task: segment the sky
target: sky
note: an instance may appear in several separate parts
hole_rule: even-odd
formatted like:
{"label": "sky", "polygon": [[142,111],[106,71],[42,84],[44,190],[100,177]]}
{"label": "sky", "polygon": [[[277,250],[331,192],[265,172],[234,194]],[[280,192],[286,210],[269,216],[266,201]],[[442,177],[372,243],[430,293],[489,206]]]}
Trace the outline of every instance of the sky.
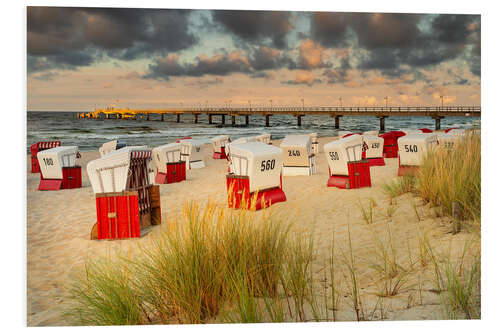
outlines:
{"label": "sky", "polygon": [[271,11],[102,8],[27,7],[27,108],[31,111],[81,111],[111,105],[134,108],[149,108],[226,105],[237,106],[301,105],[310,106],[370,106],[441,105],[481,105],[481,17],[477,15]]}

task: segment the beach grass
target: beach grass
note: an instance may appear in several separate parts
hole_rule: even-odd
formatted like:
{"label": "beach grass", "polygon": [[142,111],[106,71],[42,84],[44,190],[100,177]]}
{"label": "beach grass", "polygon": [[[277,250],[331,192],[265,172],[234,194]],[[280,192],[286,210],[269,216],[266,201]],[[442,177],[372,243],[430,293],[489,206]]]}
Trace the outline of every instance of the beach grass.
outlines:
{"label": "beach grass", "polygon": [[[186,203],[180,217],[173,217],[158,237],[152,238],[148,244],[140,246],[134,258],[119,256],[103,264],[96,260],[88,260],[86,271],[71,290],[72,307],[68,314],[71,323],[83,325],[123,325],[153,323],[204,323],[214,321],[260,322],[264,317],[274,321],[285,321],[284,301],[291,297],[294,307],[289,306],[291,316],[306,321],[305,304],[311,304],[311,264],[313,260],[313,238],[290,237],[291,222],[277,217],[270,211],[254,212],[250,210],[229,210],[209,202],[203,208],[194,202]],[[231,309],[231,315],[227,317],[228,310]]]}
{"label": "beach grass", "polygon": [[81,325],[135,325],[148,323],[147,317],[141,307],[141,302],[140,297],[137,292],[133,287],[130,272],[126,265],[108,257],[98,259],[86,263],[84,272],[70,290],[70,299],[73,303],[73,307],[63,314],[69,322]]}
{"label": "beach grass", "polygon": [[436,149],[429,152],[424,158],[420,169],[417,175],[416,184],[419,194],[426,202],[430,202],[434,206],[438,206],[442,208],[444,215],[453,216],[453,202],[458,203],[461,208],[461,218],[466,219],[472,219],[479,222],[481,209],[481,139],[479,134],[468,133],[460,141],[455,144],[453,149]]}

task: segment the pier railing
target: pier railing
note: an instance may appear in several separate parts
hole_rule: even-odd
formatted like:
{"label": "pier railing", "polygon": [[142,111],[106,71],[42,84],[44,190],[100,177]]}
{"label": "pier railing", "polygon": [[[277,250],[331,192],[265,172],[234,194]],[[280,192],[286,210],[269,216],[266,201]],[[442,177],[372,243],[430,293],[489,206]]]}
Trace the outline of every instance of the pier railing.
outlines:
{"label": "pier railing", "polygon": [[249,125],[249,116],[254,115],[266,116],[266,126],[270,125],[269,118],[274,115],[291,115],[297,117],[297,125],[301,126],[302,117],[309,115],[327,115],[335,118],[335,128],[339,128],[339,118],[343,116],[374,116],[380,119],[380,128],[383,132],[385,128],[385,118],[392,116],[429,116],[436,120],[436,129],[440,129],[440,120],[445,117],[454,116],[462,116],[481,117],[481,106],[306,106],[254,106],[242,107],[220,106],[206,106],[200,105],[190,107],[155,109],[141,109],[119,108],[111,107],[100,109],[96,108],[93,112],[77,114],[79,118],[100,118],[100,115],[104,115],[108,120],[111,116],[118,119],[144,119],[149,120],[151,115],[158,114],[163,122],[165,114],[177,115],[177,122],[180,122],[180,118],[182,114],[193,114],[197,124],[199,115],[204,114],[208,116],[209,124],[213,123],[212,116],[221,116],[223,125],[225,122],[225,116],[232,116],[232,125],[236,125],[236,116],[245,116],[245,124]]}

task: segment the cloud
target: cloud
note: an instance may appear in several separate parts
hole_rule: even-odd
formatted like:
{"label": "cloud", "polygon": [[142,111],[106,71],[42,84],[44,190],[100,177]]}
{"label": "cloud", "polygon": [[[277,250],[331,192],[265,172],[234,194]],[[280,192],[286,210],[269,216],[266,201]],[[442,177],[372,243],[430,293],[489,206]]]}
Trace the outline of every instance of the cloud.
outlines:
{"label": "cloud", "polygon": [[234,50],[230,52],[224,49],[220,49],[214,56],[208,57],[204,54],[199,55],[191,62],[179,63],[179,57],[175,54],[169,54],[168,56],[155,59],[149,66],[144,78],[151,79],[161,79],[168,80],[172,77],[199,77],[205,75],[215,75],[224,76],[236,73],[242,73],[255,78],[263,77],[270,78],[274,75],[263,71],[270,70],[274,70],[287,67],[296,67],[294,61],[283,51],[266,46],[260,46],[248,51],[251,55],[244,54],[242,50]]}
{"label": "cloud", "polygon": [[[433,19],[426,15],[427,29],[420,29],[419,25],[424,16],[413,14],[378,14],[376,21],[374,18],[376,14],[372,14],[369,21],[356,20],[354,26],[360,45],[369,52],[360,60],[359,69],[396,70],[405,65],[413,68],[414,70],[438,65],[446,61],[453,60],[461,57],[465,59],[467,46],[477,44],[477,39],[476,25],[480,25],[480,17],[476,15],[452,15],[446,14],[436,15]],[[474,59],[467,63],[472,68]],[[393,29],[396,33],[389,33]],[[383,36],[388,36],[384,41]],[[471,25],[475,28],[471,31]]]}
{"label": "cloud", "polygon": [[34,57],[39,59],[38,63],[32,59],[27,71],[31,74],[31,69],[41,70],[40,62],[45,62],[45,68],[75,69],[82,66],[88,66],[99,60],[104,56],[125,60],[130,60],[150,57],[155,54],[163,54],[187,49],[198,43],[198,37],[188,30],[190,10],[119,8],[27,7],[27,47],[28,57]]}
{"label": "cloud", "polygon": [[302,40],[298,48],[299,50],[299,59],[298,57],[299,68],[303,69],[307,69],[324,68],[329,67],[333,64],[324,62],[325,55],[324,53],[325,49],[319,43],[315,42],[310,39]]}
{"label": "cloud", "polygon": [[39,73],[41,74],[33,75],[32,78],[34,79],[42,81],[50,81],[54,80],[54,78],[58,77],[60,74],[56,72],[50,71],[49,72]]}
{"label": "cloud", "polygon": [[381,101],[378,101],[376,97],[374,96],[354,96],[352,97],[351,98],[351,104],[353,105],[366,106],[372,106],[381,105]]}
{"label": "cloud", "polygon": [[[372,13],[313,13],[311,17],[311,26],[310,31],[312,38],[323,46],[336,48],[350,46],[355,47],[357,56],[359,60],[358,69],[369,70],[375,69],[389,71],[397,70],[402,66],[411,66],[415,70],[422,68],[435,66],[447,61],[459,58],[465,59],[467,64],[474,75],[480,76],[480,15],[452,15],[448,14],[434,15],[412,14]],[[472,51],[467,51],[470,44]]]}
{"label": "cloud", "polygon": [[204,89],[210,86],[215,85],[222,84],[224,81],[222,77],[216,77],[213,79],[207,79],[209,80],[200,79],[185,83],[184,85],[188,87],[197,87],[201,89]]}
{"label": "cloud", "polygon": [[171,53],[167,57],[156,59],[154,63],[149,65],[148,71],[143,78],[169,80],[171,76],[184,76],[199,77],[205,75],[216,75],[223,76],[235,73],[252,73],[251,64],[247,57],[239,52],[233,51],[229,53],[222,49],[222,52],[211,57],[202,54],[195,59],[194,62],[182,64],[178,62],[178,57]]}
{"label": "cloud", "polygon": [[283,81],[281,82],[282,84],[295,85],[302,85],[302,84],[306,85],[311,86],[315,84],[322,83],[321,79],[315,77],[312,72],[308,71],[298,70],[297,72],[296,70],[296,75],[294,80]]}
{"label": "cloud", "polygon": [[291,31],[293,27],[290,21],[291,12],[281,11],[255,11],[233,10],[214,10],[212,13],[213,20],[223,26],[224,30],[232,34],[237,40],[252,43],[259,43],[266,42],[271,46],[276,48],[283,49],[287,47],[286,38],[287,34]]}
{"label": "cloud", "polygon": [[319,42],[326,47],[339,47],[347,45],[347,35],[349,23],[348,15],[344,13],[318,12],[312,13],[311,22],[311,35],[313,39]]}
{"label": "cloud", "polygon": [[[349,75],[348,70],[350,70],[351,66],[347,57],[345,54],[341,61],[340,66],[334,68],[328,69],[323,72],[323,75],[327,77],[328,81],[326,82],[329,84],[335,84],[339,83],[346,84],[349,80]],[[359,87],[359,85],[355,85],[353,86]],[[353,87],[352,83],[350,86]]]}
{"label": "cloud", "polygon": [[357,40],[360,46],[366,49],[389,48],[402,48],[410,46],[412,42],[417,38],[420,32],[418,25],[422,16],[418,14],[395,14],[373,13],[353,13],[348,15],[350,21],[353,29],[356,32]]}
{"label": "cloud", "polygon": [[288,66],[292,66],[293,62],[291,58],[286,54],[284,52],[277,49],[266,46],[261,46],[254,49],[250,58],[250,62],[252,67],[255,71],[259,71],[273,69],[277,69],[282,68]]}

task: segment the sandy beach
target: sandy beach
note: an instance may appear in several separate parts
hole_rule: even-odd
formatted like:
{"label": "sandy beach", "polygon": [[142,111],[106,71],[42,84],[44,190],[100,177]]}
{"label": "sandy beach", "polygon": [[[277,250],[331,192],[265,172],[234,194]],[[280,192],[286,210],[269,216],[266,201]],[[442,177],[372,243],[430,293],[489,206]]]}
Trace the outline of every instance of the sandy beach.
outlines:
{"label": "sandy beach", "polygon": [[[395,249],[410,262],[417,260],[418,236],[426,232],[437,249],[451,248],[451,253],[459,253],[469,235],[465,233],[450,234],[450,218],[438,217],[433,208],[424,205],[420,199],[409,194],[398,197],[392,205],[383,190],[383,185],[397,178],[398,159],[386,159],[386,166],[371,168],[372,187],[352,190],[345,190],[327,187],[328,167],[322,148],[324,144],[336,138],[320,138],[320,153],[317,159],[317,173],[312,176],[283,177],[283,188],[288,201],[274,205],[272,209],[278,214],[284,214],[296,221],[293,231],[314,236],[316,253],[314,265],[314,278],[320,280],[323,276],[324,263],[331,254],[332,235],[335,235],[335,244],[339,258],[342,249],[346,247],[349,227],[358,266],[366,313],[371,313],[376,306],[376,281],[373,281],[372,263],[364,259],[372,257],[376,237],[385,238],[390,230]],[[62,315],[66,304],[64,296],[72,281],[72,276],[82,268],[86,259],[93,256],[113,255],[114,251],[134,249],[137,244],[146,243],[166,227],[166,223],[152,228],[148,234],[139,239],[111,241],[90,241],[90,230],[96,220],[96,211],[94,195],[86,173],[86,166],[89,161],[99,157],[98,152],[85,152],[77,163],[82,166],[82,188],[62,191],[37,191],[40,175],[30,173],[29,156],[27,166],[27,320],[29,326],[68,325]],[[162,215],[162,221],[177,213],[186,200],[197,200],[201,205],[209,199],[222,205],[226,205],[226,183],[227,161],[211,159],[212,147],[205,145],[205,168],[187,171],[187,181],[160,186]],[[384,298],[385,318],[377,317],[376,310],[373,319],[405,320],[443,319],[438,293],[434,292],[429,269],[408,276],[409,281],[397,296]],[[338,316],[339,320],[356,320],[346,296],[340,301]],[[370,200],[374,202],[373,223],[368,225],[363,218],[360,206],[368,207]],[[274,140],[273,145],[279,145],[279,140]],[[388,213],[394,206],[395,212]]]}

